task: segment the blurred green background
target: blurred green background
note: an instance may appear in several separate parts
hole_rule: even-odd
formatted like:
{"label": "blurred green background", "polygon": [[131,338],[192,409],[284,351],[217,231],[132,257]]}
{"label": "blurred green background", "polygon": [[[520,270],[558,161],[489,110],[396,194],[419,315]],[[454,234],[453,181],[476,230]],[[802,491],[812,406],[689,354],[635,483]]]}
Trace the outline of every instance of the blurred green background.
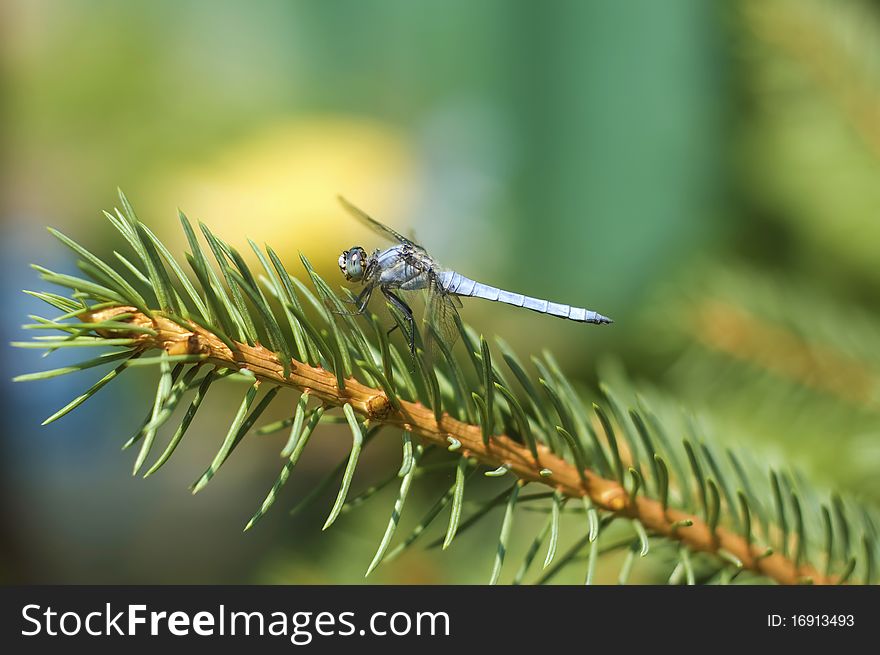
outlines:
{"label": "blurred green background", "polygon": [[[334,202],[340,192],[391,226],[414,233],[440,261],[466,274],[511,289],[595,309],[617,320],[612,328],[596,329],[477,301],[467,302],[462,315],[482,333],[503,335],[523,357],[549,347],[589,394],[598,378],[624,374],[667,403],[697,413],[707,436],[749,450],[755,459],[796,466],[816,484],[880,502],[880,82],[880,3],[866,0],[598,1],[335,0],[307,2],[2,0],[0,4],[2,193],[1,255],[4,341],[21,338],[19,325],[44,308],[19,290],[42,288],[29,262],[71,272],[75,262],[43,229],[50,224],[106,256],[121,245],[99,212],[114,206],[116,185],[124,189],[142,218],[179,254],[184,248],[176,217],[178,206],[235,245],[269,242],[299,274],[298,252],[304,252],[326,278],[342,282],[335,265],[339,251],[359,242],[369,249],[383,245],[353,222]],[[47,367],[37,353],[3,348],[3,428],[0,449],[0,581],[53,583],[358,583],[384,529],[392,501],[391,489],[320,534],[330,497],[292,519],[285,510],[348,451],[346,434],[327,426],[304,459],[278,503],[253,531],[241,533],[281,467],[275,438],[248,438],[209,488],[194,498],[188,490],[222,439],[241,390],[216,391],[173,460],[147,481],[128,475],[133,454],[118,452],[151,402],[155,372],[133,372],[63,420],[41,429],[39,422],[91,383],[88,374],[14,385],[12,375]],[[486,582],[501,514],[457,539],[451,554],[416,547],[368,580],[385,583]],[[391,433],[366,450],[354,485],[360,490],[398,464],[399,440]],[[436,475],[408,502],[404,528],[448,485],[451,472]],[[518,518],[512,549],[524,551],[537,528]]]}

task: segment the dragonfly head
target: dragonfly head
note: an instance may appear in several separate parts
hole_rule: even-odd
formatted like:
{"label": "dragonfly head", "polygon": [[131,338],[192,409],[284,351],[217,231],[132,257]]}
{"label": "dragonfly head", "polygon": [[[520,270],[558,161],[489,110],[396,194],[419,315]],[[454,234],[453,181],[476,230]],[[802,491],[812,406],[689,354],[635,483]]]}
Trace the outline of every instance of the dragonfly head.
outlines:
{"label": "dragonfly head", "polygon": [[367,263],[367,255],[365,251],[362,247],[356,246],[348,250],[343,251],[338,260],[338,264],[346,279],[350,281],[360,281],[363,279]]}

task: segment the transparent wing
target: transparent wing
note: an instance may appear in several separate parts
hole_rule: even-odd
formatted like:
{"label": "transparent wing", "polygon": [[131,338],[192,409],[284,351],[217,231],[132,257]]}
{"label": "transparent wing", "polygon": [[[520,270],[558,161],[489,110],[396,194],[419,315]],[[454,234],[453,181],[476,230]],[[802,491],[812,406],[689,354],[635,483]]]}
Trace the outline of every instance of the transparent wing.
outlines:
{"label": "transparent wing", "polygon": [[409,245],[416,249],[423,250],[422,248],[393,229],[385,225],[374,219],[365,212],[346,200],[343,196],[339,195],[338,199],[343,207],[353,216],[379,234],[403,244]]}
{"label": "transparent wing", "polygon": [[460,301],[456,295],[447,293],[436,281],[432,281],[428,289],[428,302],[425,316],[426,328],[425,333],[442,342],[441,349],[447,349],[450,353],[458,338],[459,334],[456,322]]}

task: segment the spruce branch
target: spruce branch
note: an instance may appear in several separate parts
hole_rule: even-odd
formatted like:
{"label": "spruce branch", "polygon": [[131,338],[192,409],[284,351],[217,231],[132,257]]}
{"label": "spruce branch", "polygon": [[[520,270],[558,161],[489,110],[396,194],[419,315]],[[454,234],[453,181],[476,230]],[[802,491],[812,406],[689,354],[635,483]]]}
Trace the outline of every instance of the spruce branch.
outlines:
{"label": "spruce branch", "polygon": [[[370,387],[353,378],[346,379],[344,388],[340,389],[334,373],[291,359],[288,376],[284,374],[285,367],[276,354],[262,346],[237,343],[234,351],[215,335],[195,323],[184,326],[154,311],[152,319],[129,305],[95,311],[84,311],[78,315],[83,322],[103,324],[122,315],[133,328],[130,337],[141,351],[159,349],[171,356],[195,356],[203,364],[252,373],[256,379],[269,384],[294,388],[332,407],[348,405],[370,422],[404,429],[442,447],[448,447],[450,437],[461,443],[461,457],[473,458],[492,469],[504,467],[521,481],[546,485],[568,498],[588,498],[600,509],[637,520],[651,533],[676,540],[696,551],[717,554],[722,551],[734,555],[744,568],[767,576],[782,584],[797,584],[808,578],[815,584],[834,584],[836,579],[807,564],[799,565],[779,552],[764,557],[766,549],[727,529],[716,526],[714,533],[708,523],[695,515],[671,508],[664,510],[660,501],[642,496],[632,498],[628,490],[619,482],[601,477],[588,469],[581,470],[552,452],[543,444],[536,444],[537,458],[532,454],[530,446],[521,444],[504,435],[493,435],[484,443],[482,427],[461,421],[444,413],[439,422],[429,407],[400,399],[400,409],[394,409],[384,389]],[[109,332],[99,328],[97,333],[107,338],[124,330]],[[137,329],[148,327],[156,334],[146,333]],[[552,474],[546,478],[541,472],[547,468]]]}
{"label": "spruce branch", "polygon": [[[195,494],[209,484],[284,387],[301,393],[293,416],[257,429],[259,435],[291,429],[280,455],[286,460],[274,485],[244,529],[251,529],[275,501],[319,424],[340,421],[350,428],[353,446],[336,468],[290,511],[294,513],[342,477],[325,529],[398,478],[401,485],[389,521],[366,573],[410,547],[447,506],[451,507],[444,535],[432,544],[448,550],[466,529],[505,506],[491,582],[500,580],[518,512],[535,509],[550,514],[513,579],[519,584],[546,538],[545,568],[555,559],[562,513],[583,513],[583,537],[537,581],[546,581],[587,552],[586,581],[593,582],[598,561],[607,553],[629,548],[619,580],[628,581],[637,556],[644,557],[673,543],[680,553],[669,579],[694,581],[696,564],[729,583],[746,570],[783,584],[873,581],[878,555],[877,520],[872,510],[836,495],[824,503],[798,474],[763,470],[728,451],[726,460],[695,433],[683,441],[684,451],[670,441],[663,423],[641,400],[629,407],[602,384],[605,401],[590,404],[578,393],[549,352],[531,359],[540,376],[534,381],[512,350],[499,338],[501,357],[493,356],[488,341],[460,322],[458,326],[470,365],[464,368],[448,346],[434,362],[423,356],[423,341],[414,325],[416,350],[412,357],[393,343],[376,315],[357,317],[346,314],[346,302],[302,258],[311,286],[291,275],[273,250],[248,242],[264,270],[257,276],[234,248],[200,225],[214,263],[204,253],[186,216],[179,215],[192,252],[186,255],[195,280],[190,280],[162,242],[136,216],[123,195],[121,211],[105,215],[133,249],[135,257],[104,261],[60,232],[51,232],[77,255],[88,278],[63,275],[35,266],[45,281],[71,290],[70,297],[44,292],[28,292],[64,313],[53,319],[32,316],[26,329],[59,333],[15,345],[46,350],[108,346],[124,348],[74,365],[15,378],[27,382],[114,364],[115,368],[48,420],[54,420],[73,410],[132,366],[156,366],[161,374],[147,417],[125,446],[139,445],[134,472],[146,465],[161,429],[190,390],[196,394],[163,451],[145,471],[152,476],[174,453],[211,388],[225,378],[243,378],[250,383],[216,456],[192,487]],[[354,495],[349,493],[361,450],[385,427],[403,435],[403,461],[391,463],[388,479]],[[424,474],[455,469],[455,481],[397,547],[391,546],[411,486]],[[465,495],[480,487],[480,478],[511,476],[514,483],[468,516],[464,516]],[[550,488],[546,493],[519,493],[529,482]],[[624,542],[617,539],[616,526],[628,526]],[[392,316],[402,330],[411,328],[392,310]],[[487,468],[476,480],[477,464]],[[341,407],[344,417],[329,413]]]}

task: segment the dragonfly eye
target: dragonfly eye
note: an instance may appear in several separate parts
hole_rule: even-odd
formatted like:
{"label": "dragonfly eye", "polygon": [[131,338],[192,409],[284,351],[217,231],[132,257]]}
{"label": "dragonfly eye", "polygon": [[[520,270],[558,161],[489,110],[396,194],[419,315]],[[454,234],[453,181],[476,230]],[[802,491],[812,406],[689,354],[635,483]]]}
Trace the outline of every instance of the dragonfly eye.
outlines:
{"label": "dragonfly eye", "polygon": [[340,256],[338,263],[347,280],[360,281],[364,275],[364,266],[366,259],[366,254],[362,247],[356,247],[345,251]]}

